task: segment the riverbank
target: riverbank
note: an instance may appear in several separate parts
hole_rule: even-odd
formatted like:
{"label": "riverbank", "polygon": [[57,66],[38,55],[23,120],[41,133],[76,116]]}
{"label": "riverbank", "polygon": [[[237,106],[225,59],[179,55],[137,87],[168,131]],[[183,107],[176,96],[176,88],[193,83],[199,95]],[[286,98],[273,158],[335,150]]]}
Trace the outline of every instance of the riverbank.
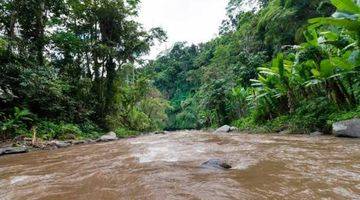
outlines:
{"label": "riverbank", "polygon": [[[129,138],[133,138],[138,136],[133,135],[126,137],[118,137],[116,133],[110,132],[95,140],[91,139],[77,140],[57,140],[45,141],[43,140],[19,137],[14,141],[4,142],[6,143],[0,143],[0,156],[3,155],[23,153],[45,150],[52,150],[74,146],[78,145],[82,145],[100,143],[119,140]],[[342,121],[338,122],[332,124],[332,135],[337,137],[360,138],[360,119],[356,118],[355,119]],[[213,131],[208,130],[205,132],[211,132],[214,134],[231,133],[235,133],[239,134],[244,133],[260,133],[259,129],[254,128],[252,131],[246,131],[231,126],[225,125]],[[272,133],[275,135],[291,135],[291,130],[287,129],[280,129],[279,131]],[[314,137],[326,135],[330,135],[319,131],[316,131],[309,134],[309,135]],[[153,135],[166,134],[170,132],[159,131],[158,132],[146,133],[138,134],[141,135]],[[266,133],[264,130],[262,133]]]}
{"label": "riverbank", "polygon": [[24,137],[19,137],[15,139],[0,143],[0,156],[15,154],[25,153],[37,151],[49,151],[73,146],[84,145],[94,144],[99,143],[103,143],[120,140],[126,139],[133,138],[143,135],[154,135],[165,134],[168,132],[160,131],[148,133],[142,133],[137,135],[133,135],[125,137],[118,137],[115,132],[110,132],[102,136],[97,139],[88,139],[78,140],[74,139],[70,140],[55,140],[47,141],[38,139],[34,141],[33,139]]}

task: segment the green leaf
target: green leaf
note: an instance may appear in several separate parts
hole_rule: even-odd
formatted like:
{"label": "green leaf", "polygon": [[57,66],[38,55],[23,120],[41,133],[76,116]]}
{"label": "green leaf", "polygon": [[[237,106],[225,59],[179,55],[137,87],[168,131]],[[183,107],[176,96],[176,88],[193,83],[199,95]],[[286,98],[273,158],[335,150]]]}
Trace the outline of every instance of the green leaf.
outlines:
{"label": "green leaf", "polygon": [[316,78],[320,77],[320,73],[317,69],[313,69],[311,70],[315,78],[316,76]]}
{"label": "green leaf", "polygon": [[332,57],[334,58],[330,58],[331,64],[335,67],[337,67],[341,69],[342,70],[349,71],[353,69],[353,65],[349,62],[346,60],[339,57]]}
{"label": "green leaf", "polygon": [[349,13],[360,14],[360,7],[352,0],[331,0],[331,3],[340,11]]}
{"label": "green leaf", "polygon": [[332,64],[330,60],[326,59],[326,60],[321,61],[320,68],[320,76],[324,78],[327,78],[334,74],[333,73],[335,68]]}
{"label": "green leaf", "polygon": [[314,46],[318,46],[318,36],[316,30],[313,28],[309,28],[308,30],[304,32],[304,35],[308,43]]}
{"label": "green leaf", "polygon": [[320,34],[326,38],[326,41],[337,41],[339,37],[338,34],[335,33],[330,31],[325,31],[327,32],[321,32]]}
{"label": "green leaf", "polygon": [[329,17],[327,18],[320,17],[322,18],[314,18],[309,20],[310,25],[309,28],[310,29],[316,28],[323,25],[332,25],[342,27],[347,29],[351,31],[357,31],[357,33],[360,29],[360,22],[358,21],[351,20],[347,19],[339,19]]}

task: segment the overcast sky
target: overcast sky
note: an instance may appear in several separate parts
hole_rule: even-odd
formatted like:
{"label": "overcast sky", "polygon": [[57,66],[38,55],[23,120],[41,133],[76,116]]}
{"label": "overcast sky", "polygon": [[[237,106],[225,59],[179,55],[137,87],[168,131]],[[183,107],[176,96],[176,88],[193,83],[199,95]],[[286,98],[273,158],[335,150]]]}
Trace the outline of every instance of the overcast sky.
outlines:
{"label": "overcast sky", "polygon": [[167,33],[169,41],[164,44],[153,47],[151,54],[148,58],[154,59],[157,54],[166,49],[171,47],[176,41],[186,41],[189,43],[199,43],[208,41],[216,36],[220,25],[226,14],[225,8],[227,4],[228,0],[142,0],[139,16],[140,17],[140,21],[147,30],[153,27],[162,27]]}

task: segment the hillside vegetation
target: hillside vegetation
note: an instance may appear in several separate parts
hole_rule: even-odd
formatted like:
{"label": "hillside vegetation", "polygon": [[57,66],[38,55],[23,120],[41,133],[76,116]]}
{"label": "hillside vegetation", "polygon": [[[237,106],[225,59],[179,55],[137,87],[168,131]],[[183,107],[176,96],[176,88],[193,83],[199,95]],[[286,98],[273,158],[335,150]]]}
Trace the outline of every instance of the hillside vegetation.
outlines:
{"label": "hillside vegetation", "polygon": [[[230,0],[227,9],[228,14],[219,29],[219,36],[204,44],[190,44],[179,42],[152,61],[145,64],[141,58],[148,53],[154,42],[166,41],[166,31],[156,27],[147,32],[137,20],[139,0],[57,0],[53,1],[37,0],[2,0],[0,6],[0,138],[5,140],[20,136],[32,137],[36,133],[41,139],[67,139],[69,135],[78,138],[93,138],[113,129],[120,137],[158,130],[198,129],[231,124],[245,130],[266,132],[289,129],[297,133],[306,133],[318,130],[328,132],[333,121],[360,117],[360,51],[359,47],[360,27],[360,2],[353,0],[266,0],[257,1]],[[241,9],[244,4],[249,2],[259,6],[248,12]]]}
{"label": "hillside vegetation", "polygon": [[1,0],[0,5],[0,125],[2,139],[12,138],[19,135],[32,136],[33,132],[43,139],[58,139],[65,138],[69,135],[75,135],[79,138],[86,137],[95,137],[106,131],[115,130],[120,135],[128,135],[130,130],[137,132],[162,129],[166,117],[165,110],[169,105],[161,96],[157,89],[152,86],[147,78],[136,72],[135,63],[141,63],[141,57],[147,53],[154,41],[163,41],[167,37],[161,28],[154,28],[146,32],[135,19],[138,14],[138,8],[139,0],[119,0],[115,1],[103,0],[53,0],[49,1],[41,0]]}
{"label": "hillside vegetation", "polygon": [[257,131],[279,131],[290,128],[292,132],[305,133],[318,130],[328,132],[332,121],[351,118],[359,116],[359,99],[360,95],[359,78],[360,53],[359,48],[360,24],[360,3],[352,0],[301,0],[277,0],[261,1],[260,9],[245,13],[239,9],[244,2],[240,0],[231,0],[228,7],[228,17],[220,28],[220,36],[207,43],[196,45],[188,45],[184,43],[177,43],[172,49],[161,56],[147,67],[148,72],[155,74],[155,85],[171,102],[172,109],[167,111],[169,118],[168,129],[188,129],[220,126],[226,124],[233,124],[242,129]]}

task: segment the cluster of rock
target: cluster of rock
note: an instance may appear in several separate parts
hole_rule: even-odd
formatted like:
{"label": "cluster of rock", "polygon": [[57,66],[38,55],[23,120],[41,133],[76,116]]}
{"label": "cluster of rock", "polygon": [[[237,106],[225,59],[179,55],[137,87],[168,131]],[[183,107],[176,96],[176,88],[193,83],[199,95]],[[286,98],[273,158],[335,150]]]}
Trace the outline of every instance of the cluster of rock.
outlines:
{"label": "cluster of rock", "polygon": [[[105,135],[102,136],[96,140],[90,140],[92,139],[84,140],[76,140],[75,137],[66,137],[70,139],[65,141],[55,140],[42,142],[38,142],[34,143],[31,138],[23,138],[23,137],[14,139],[16,140],[15,145],[14,144],[1,148],[0,149],[0,156],[3,155],[12,154],[25,153],[29,151],[36,150],[51,150],[60,148],[64,148],[76,145],[85,144],[91,144],[95,143],[115,141],[119,139],[116,134],[115,132],[110,132]],[[167,132],[165,131],[158,131],[151,133],[147,133],[150,134],[158,135],[161,134],[167,134]]]}
{"label": "cluster of rock", "polygon": [[28,152],[32,150],[51,150],[60,148],[64,148],[76,145],[87,144],[89,144],[101,142],[106,142],[118,140],[118,138],[114,132],[111,132],[107,134],[100,137],[99,139],[95,140],[87,139],[89,140],[71,140],[63,141],[55,140],[43,142],[39,142],[33,143],[31,139],[27,138],[19,138],[16,143],[17,143],[17,146],[9,146],[2,148],[0,148],[0,156],[2,155],[15,154],[24,153]]}

